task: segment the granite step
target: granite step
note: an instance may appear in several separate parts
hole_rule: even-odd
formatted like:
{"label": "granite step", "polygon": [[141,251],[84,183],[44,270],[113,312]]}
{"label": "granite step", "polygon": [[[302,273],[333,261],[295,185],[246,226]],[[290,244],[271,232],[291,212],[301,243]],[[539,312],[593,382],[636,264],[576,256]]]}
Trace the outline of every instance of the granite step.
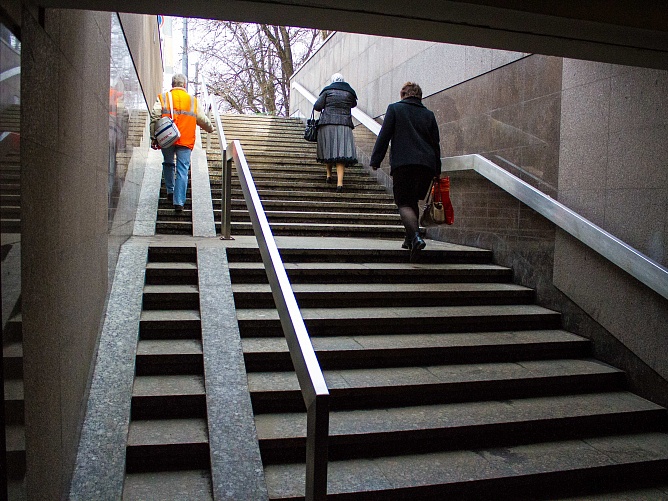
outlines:
{"label": "granite step", "polygon": [[148,262],[146,268],[146,285],[197,285],[198,281],[197,264],[188,262]]}
{"label": "granite step", "polygon": [[202,344],[199,339],[140,339],[138,343],[135,367],[137,376],[162,375],[168,375],[203,374],[203,353]]}
{"label": "granite step", "polygon": [[[619,487],[633,485],[640,479],[651,479],[664,483],[668,464],[668,435],[660,433],[641,433],[628,435],[611,435],[592,438],[545,442],[508,447],[479,449],[474,451],[461,450],[357,460],[328,462],[328,496],[343,499],[374,499],[393,500],[418,499],[422,500],[461,499],[540,499],[549,491],[551,497],[576,493],[598,488],[602,485]],[[266,466],[265,474],[270,500],[303,499],[305,465],[301,463]]]}
{"label": "granite step", "polygon": [[[389,203],[376,203],[344,201],[319,201],[315,202],[308,200],[263,200],[262,204],[265,211],[300,211],[298,210],[311,211],[316,209],[320,212],[356,213],[363,212],[369,212],[385,214],[398,214],[396,205]],[[233,210],[248,210],[244,200],[235,198],[231,200],[231,206]],[[221,199],[212,199],[214,210],[221,211]]]}
{"label": "granite step", "polygon": [[[470,264],[448,263],[423,265],[404,262],[371,262],[353,263],[332,261],[323,263],[313,262],[294,263],[290,262],[283,263],[292,284],[305,283],[364,283],[370,281],[381,284],[406,283],[431,283],[436,280],[442,283],[473,282],[509,282],[512,278],[512,269],[492,264]],[[267,283],[266,274],[263,264],[254,262],[229,262],[229,268],[233,283]],[[407,251],[402,251],[403,259],[407,261]]]}
{"label": "granite step", "polygon": [[143,310],[174,309],[195,309],[199,308],[199,290],[197,285],[145,285],[143,295]]}
{"label": "granite step", "polygon": [[126,453],[126,473],[135,473],[157,471],[206,469],[210,467],[210,459],[207,423],[206,418],[191,418],[183,419],[134,420],[130,422]]}
{"label": "granite step", "polygon": [[[480,333],[458,332],[443,334],[369,334],[364,330],[349,329],[350,333],[326,337],[317,337],[310,332],[312,343],[322,368],[326,370],[421,366],[450,363],[455,364],[465,363],[518,362],[525,360],[541,360],[586,357],[591,355],[590,342],[584,338],[558,329],[517,331],[489,331]],[[291,371],[293,366],[285,339],[265,337],[250,338],[245,337],[242,342],[246,370],[250,372]]]}
{"label": "granite step", "polygon": [[[498,400],[577,393],[589,393],[624,390],[625,376],[623,372],[604,363],[591,359],[558,359],[554,360],[532,360],[517,362],[493,362],[481,364],[455,364],[409,367],[327,370],[323,373],[330,393],[330,411],[344,409],[363,409]],[[291,371],[248,373],[248,382],[255,414],[293,412],[305,412],[304,403],[296,374]]]}
{"label": "granite step", "polygon": [[206,418],[206,399],[203,375],[151,375],[149,376],[136,376],[133,387],[131,406],[131,420],[146,420],[194,418]]}
{"label": "granite step", "polygon": [[195,245],[187,244],[176,246],[172,244],[165,245],[151,244],[148,250],[148,262],[166,262],[173,263],[184,262],[197,263],[197,250]]}
{"label": "granite step", "polygon": [[[556,329],[561,326],[561,315],[557,312],[535,305],[482,305],[477,306],[405,307],[381,308],[301,308],[301,314],[311,336],[328,336],[370,334],[393,334],[462,332],[475,332],[493,330]],[[282,336],[283,333],[277,310],[273,309],[237,309],[237,317],[242,337],[260,336]]]}
{"label": "granite step", "polygon": [[193,227],[192,222],[184,221],[162,221],[158,220],[156,223],[156,234],[167,235],[192,235]]}
{"label": "granite step", "polygon": [[[311,191],[275,190],[265,189],[257,190],[262,202],[270,200],[309,201],[315,204],[319,204],[322,202],[333,202],[374,203],[389,204],[393,203],[392,196],[384,193],[376,193],[354,192],[345,191],[345,185],[342,193],[335,192],[335,188],[323,190]],[[233,199],[244,198],[241,189],[232,187],[232,194]],[[212,197],[221,200],[221,190],[212,189]]]}
{"label": "granite step", "polygon": [[[510,447],[528,443],[600,436],[615,433],[635,433],[661,430],[665,415],[665,409],[631,393],[621,392],[577,394],[495,401],[486,401],[331,412],[329,424],[329,457],[331,461],[444,451],[461,449],[474,450],[493,447]],[[306,413],[284,413],[280,414],[258,414],[255,419],[264,465],[291,461],[304,462],[306,438]]]}
{"label": "granite step", "polygon": [[186,310],[172,310],[162,309],[160,310],[142,310],[140,318],[140,332],[144,333],[160,331],[181,331],[185,330],[190,331],[201,329],[201,321],[200,314],[198,309]]}
{"label": "granite step", "polygon": [[156,472],[127,474],[124,482],[122,501],[143,501],[151,499],[162,500],[172,499],[177,500],[196,499],[202,501],[213,501],[211,475],[208,468],[197,470],[187,470],[164,472]]}
{"label": "granite step", "polygon": [[[258,191],[265,189],[272,188],[282,191],[298,192],[311,191],[321,191],[327,189],[334,191],[336,187],[335,183],[327,184],[323,175],[321,180],[313,181],[304,181],[286,180],[281,176],[276,178],[264,178],[254,179],[255,184]],[[364,192],[368,194],[378,193],[384,195],[388,195],[384,187],[375,183],[365,182],[347,182],[344,177],[344,191],[349,193]],[[236,178],[232,180],[233,182],[233,187],[238,189],[238,184],[234,182]]]}
{"label": "granite step", "polygon": [[[387,224],[398,226],[402,223],[399,214],[382,214],[370,212],[361,213],[347,212],[339,213],[335,212],[313,211],[273,211],[265,209],[265,213],[270,224],[319,224],[361,226],[377,226]],[[247,210],[231,210],[231,217],[233,222],[250,222],[250,216]]]}
{"label": "granite step", "polygon": [[14,341],[8,341],[4,343],[3,350],[3,373],[5,379],[21,379],[23,376],[23,344],[19,339]]}
{"label": "granite step", "polygon": [[[362,225],[340,224],[306,223],[274,223],[270,221],[270,226],[274,235],[281,236],[311,236],[316,235],[320,236],[353,238],[357,237],[374,238],[399,238],[403,239],[405,235],[404,226],[384,224],[386,225]],[[233,235],[254,235],[254,231],[250,222],[241,222],[231,221],[231,231]],[[217,231],[220,232],[220,223],[218,222],[216,226]]]}
{"label": "granite step", "polygon": [[[395,284],[390,288],[383,284],[359,283],[361,284],[293,284],[292,289],[301,308],[337,308],[349,306],[366,307],[449,306],[507,304],[530,304],[535,300],[534,290],[513,284],[465,283],[452,284],[448,283],[435,283],[419,284],[409,283]],[[272,293],[268,284],[232,284],[236,308],[271,308],[275,306]]]}
{"label": "granite step", "polygon": [[[373,267],[383,267],[398,263],[406,264],[407,251],[397,245],[397,249],[373,249],[361,247],[342,247],[334,249],[324,248],[306,248],[284,247],[280,248],[280,253],[284,263],[321,263],[326,267],[328,263],[349,263],[366,267],[370,262]],[[439,269],[448,264],[490,265],[496,269],[503,269],[510,273],[510,269],[491,264],[492,258],[492,252],[485,249],[463,246],[451,246],[445,247],[434,245],[429,245],[422,253],[433,261],[436,266],[434,269]],[[235,263],[248,262],[257,263],[261,262],[261,256],[258,248],[231,247],[227,249],[228,260]],[[427,268],[423,265],[409,265],[410,270],[422,270]],[[442,281],[437,273],[434,281]]]}
{"label": "granite step", "polygon": [[22,425],[24,422],[24,388],[22,379],[4,379],[4,399],[5,421],[8,424],[13,424]]}
{"label": "granite step", "polygon": [[15,480],[24,478],[26,470],[26,455],[25,432],[25,426],[22,424],[6,424],[5,429],[7,472],[7,478]]}

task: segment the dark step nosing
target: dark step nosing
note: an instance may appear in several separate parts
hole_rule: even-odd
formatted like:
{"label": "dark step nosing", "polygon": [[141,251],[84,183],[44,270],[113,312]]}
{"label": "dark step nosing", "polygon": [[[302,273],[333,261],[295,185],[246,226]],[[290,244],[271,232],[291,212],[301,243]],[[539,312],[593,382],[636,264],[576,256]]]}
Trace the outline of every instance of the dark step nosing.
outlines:
{"label": "dark step nosing", "polygon": [[[655,476],[668,466],[668,435],[660,433],[642,433],[631,435],[607,436],[584,440],[570,440],[473,451],[452,451],[379,458],[372,460],[331,461],[328,465],[328,495],[333,496],[362,491],[368,499],[406,499],[406,495],[418,499],[422,496],[455,495],[464,496],[477,492],[476,498],[485,499],[494,492],[506,499],[513,497],[503,493],[549,493],[554,486],[568,490],[572,481],[577,486],[621,477],[631,481],[646,468],[653,468]],[[296,499],[304,495],[304,464],[265,466],[265,473],[270,499]]]}

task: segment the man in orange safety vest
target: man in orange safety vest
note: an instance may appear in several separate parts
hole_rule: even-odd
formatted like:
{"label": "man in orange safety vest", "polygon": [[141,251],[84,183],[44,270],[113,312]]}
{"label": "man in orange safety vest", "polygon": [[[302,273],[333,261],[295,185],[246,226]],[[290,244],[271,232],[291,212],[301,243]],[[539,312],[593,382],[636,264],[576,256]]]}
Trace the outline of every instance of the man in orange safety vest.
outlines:
{"label": "man in orange safety vest", "polygon": [[153,113],[150,130],[152,142],[152,148],[159,149],[155,134],[155,124],[162,117],[171,117],[179,130],[180,138],[172,146],[162,149],[163,157],[163,174],[168,200],[173,203],[174,208],[177,212],[182,211],[185,204],[189,171],[190,167],[191,152],[195,144],[196,130],[197,125],[209,132],[213,132],[213,126],[208,118],[199,107],[197,98],[189,94],[186,89],[186,77],[182,74],[175,74],[172,78],[172,89],[158,96],[161,106],[160,110]]}

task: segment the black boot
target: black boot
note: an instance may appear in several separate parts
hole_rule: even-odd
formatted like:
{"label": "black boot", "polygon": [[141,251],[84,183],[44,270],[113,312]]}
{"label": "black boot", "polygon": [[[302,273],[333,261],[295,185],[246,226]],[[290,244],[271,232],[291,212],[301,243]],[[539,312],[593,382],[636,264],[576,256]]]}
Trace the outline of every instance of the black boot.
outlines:
{"label": "black boot", "polygon": [[406,249],[410,250],[412,244],[411,239],[412,241],[411,237],[407,236],[406,236],[403,243],[402,244],[402,249]]}
{"label": "black boot", "polygon": [[411,242],[410,257],[410,262],[414,263],[418,262],[418,256],[421,250],[425,248],[426,244],[418,232],[416,232]]}

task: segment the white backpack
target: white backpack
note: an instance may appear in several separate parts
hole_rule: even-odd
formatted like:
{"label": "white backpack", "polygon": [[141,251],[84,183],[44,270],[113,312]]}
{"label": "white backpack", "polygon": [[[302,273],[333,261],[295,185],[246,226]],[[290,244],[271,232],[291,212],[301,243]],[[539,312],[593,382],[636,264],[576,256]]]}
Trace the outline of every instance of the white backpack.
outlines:
{"label": "white backpack", "polygon": [[179,139],[181,134],[173,120],[173,105],[171,92],[167,92],[170,108],[171,117],[162,117],[156,122],[155,129],[155,137],[160,148],[167,148],[171,146]]}

